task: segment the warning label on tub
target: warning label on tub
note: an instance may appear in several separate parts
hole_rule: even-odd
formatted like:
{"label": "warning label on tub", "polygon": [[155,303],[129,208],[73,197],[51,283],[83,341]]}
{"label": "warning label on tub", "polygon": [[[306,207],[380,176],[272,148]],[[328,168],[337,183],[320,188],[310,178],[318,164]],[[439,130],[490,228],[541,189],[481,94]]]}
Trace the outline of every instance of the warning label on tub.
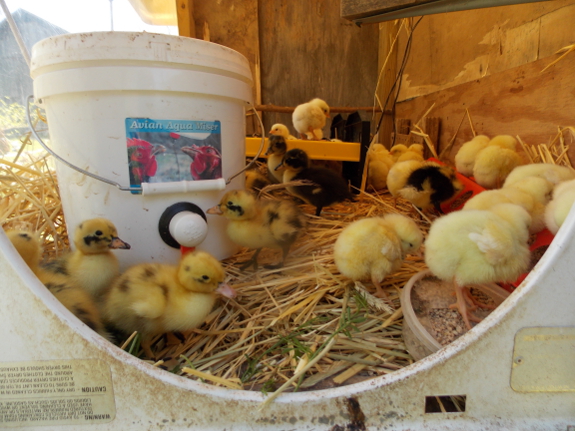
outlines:
{"label": "warning label on tub", "polygon": [[143,182],[152,183],[207,180],[222,178],[221,122],[215,121],[163,120],[144,118],[126,118],[125,122],[127,142],[127,153],[131,186],[140,186]]}
{"label": "warning label on tub", "polygon": [[16,362],[12,363],[0,362],[0,428],[53,425],[92,424],[111,422],[116,414],[110,368],[105,362],[97,360],[38,361]]}

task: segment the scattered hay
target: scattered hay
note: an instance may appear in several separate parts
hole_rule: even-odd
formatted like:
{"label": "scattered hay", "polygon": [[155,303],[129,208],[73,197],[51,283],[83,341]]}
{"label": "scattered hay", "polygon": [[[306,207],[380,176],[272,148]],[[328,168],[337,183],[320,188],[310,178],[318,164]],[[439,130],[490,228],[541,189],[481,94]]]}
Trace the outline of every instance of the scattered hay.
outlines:
{"label": "scattered hay", "polygon": [[[323,389],[356,382],[392,372],[412,363],[414,359],[407,353],[402,337],[402,317],[399,300],[400,288],[416,273],[425,268],[422,259],[410,256],[398,272],[384,280],[383,286],[390,293],[391,304],[374,297],[371,284],[355,283],[339,274],[333,260],[333,245],[344,226],[358,219],[393,212],[415,215],[410,205],[400,201],[396,209],[389,194],[373,195],[361,192],[357,202],[335,205],[324,210],[322,217],[313,217],[314,208],[304,205],[308,218],[308,228],[303,238],[293,246],[284,268],[243,273],[237,267],[239,263],[250,258],[253,251],[245,249],[224,262],[228,276],[228,282],[240,295],[234,300],[223,300],[210,315],[202,327],[181,335],[178,339],[162,336],[155,340],[153,360],[162,359],[161,367],[187,377],[225,386],[266,392]],[[278,257],[274,251],[264,250],[260,255],[261,263],[275,262]],[[429,223],[423,220],[418,223],[424,232],[428,231]]]}
{"label": "scattered hay", "polygon": [[21,155],[19,151],[16,162],[0,158],[0,219],[5,230],[12,229],[20,229],[33,231],[39,233],[41,242],[44,246],[44,257],[49,258],[54,257],[69,249],[62,207],[54,171],[49,167],[47,155],[36,157],[29,153]]}

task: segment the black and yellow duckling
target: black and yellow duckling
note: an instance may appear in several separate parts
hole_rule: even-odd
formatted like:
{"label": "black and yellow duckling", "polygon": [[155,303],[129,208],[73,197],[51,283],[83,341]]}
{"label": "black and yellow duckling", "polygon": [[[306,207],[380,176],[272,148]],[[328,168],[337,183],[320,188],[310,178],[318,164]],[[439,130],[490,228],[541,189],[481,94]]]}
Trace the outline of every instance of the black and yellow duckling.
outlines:
{"label": "black and yellow duckling", "polygon": [[345,179],[332,170],[322,167],[310,166],[309,158],[305,151],[297,148],[287,151],[279,167],[284,169],[283,182],[298,181],[302,180],[311,183],[308,185],[287,186],[287,191],[311,205],[316,207],[316,216],[320,215],[323,207],[347,200],[354,201],[354,198]]}
{"label": "black and yellow duckling", "polygon": [[153,357],[150,346],[153,337],[166,332],[185,331],[198,327],[203,323],[215,304],[218,293],[228,297],[235,297],[235,291],[224,282],[225,272],[220,262],[207,252],[195,251],[184,255],[177,266],[157,263],[144,263],[130,267],[117,279],[105,293],[102,312],[106,324],[128,336],[136,330],[142,337],[142,346],[148,357]]}
{"label": "black and yellow duckling", "polygon": [[207,210],[208,214],[222,215],[228,219],[227,233],[231,240],[241,246],[256,249],[251,259],[244,263],[241,267],[242,271],[252,266],[257,270],[258,266],[257,258],[262,248],[282,249],[282,259],[279,264],[265,266],[269,268],[277,268],[282,267],[291,246],[302,233],[306,223],[304,214],[296,204],[288,200],[257,200],[253,194],[243,190],[233,190],[226,193],[222,198],[219,204]]}
{"label": "black and yellow duckling", "polygon": [[110,251],[114,249],[129,249],[130,245],[119,238],[116,228],[111,221],[104,218],[95,218],[82,222],[76,229],[74,235],[74,242],[76,250],[52,261],[47,263],[44,268],[49,272],[62,274],[68,277],[74,284],[85,288],[96,300],[101,293],[119,274],[119,263],[117,257]]}
{"label": "black and yellow duckling", "polygon": [[100,314],[95,302],[90,294],[79,286],[73,284],[66,276],[49,272],[40,267],[42,248],[36,234],[26,231],[12,230],[5,233],[24,261],[38,278],[61,303],[80,320],[90,328],[104,337],[109,338],[108,334],[105,330],[101,319]]}
{"label": "black and yellow duckling", "polygon": [[287,150],[287,144],[285,138],[280,135],[270,135],[268,139],[268,147],[265,154],[268,158],[267,159],[268,175],[273,183],[281,183],[283,179],[283,169],[275,169],[280,165]]}

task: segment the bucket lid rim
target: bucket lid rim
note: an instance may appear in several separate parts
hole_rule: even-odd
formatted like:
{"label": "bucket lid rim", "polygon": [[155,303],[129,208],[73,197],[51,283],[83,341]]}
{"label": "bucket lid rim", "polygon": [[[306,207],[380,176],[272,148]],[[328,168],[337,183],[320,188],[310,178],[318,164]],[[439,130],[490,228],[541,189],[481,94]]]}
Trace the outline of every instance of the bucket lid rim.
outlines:
{"label": "bucket lid rim", "polygon": [[211,42],[187,37],[154,33],[139,32],[103,31],[101,32],[71,33],[49,37],[38,42],[32,47],[31,64],[30,70],[32,76],[39,74],[42,68],[53,66],[62,66],[69,63],[76,63],[82,61],[122,61],[162,62],[205,67],[224,70],[242,75],[252,81],[252,75],[248,60],[244,55],[231,48]]}

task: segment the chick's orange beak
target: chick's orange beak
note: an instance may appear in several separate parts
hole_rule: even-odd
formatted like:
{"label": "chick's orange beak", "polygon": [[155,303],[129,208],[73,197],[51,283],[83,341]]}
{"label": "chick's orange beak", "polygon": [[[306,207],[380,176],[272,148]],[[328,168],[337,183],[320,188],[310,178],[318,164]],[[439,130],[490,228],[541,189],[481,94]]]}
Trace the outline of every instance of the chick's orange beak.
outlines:
{"label": "chick's orange beak", "polygon": [[225,297],[230,298],[234,298],[237,296],[237,292],[230,286],[226,283],[220,283],[216,291],[218,293]]}
{"label": "chick's orange beak", "polygon": [[207,210],[206,209],[206,213],[210,214],[221,215],[224,213],[221,211],[220,205],[215,205],[217,206],[212,207]]}
{"label": "chick's orange beak", "polygon": [[130,249],[131,247],[130,245],[119,238],[117,237],[113,237],[111,242],[109,246],[110,249]]}

